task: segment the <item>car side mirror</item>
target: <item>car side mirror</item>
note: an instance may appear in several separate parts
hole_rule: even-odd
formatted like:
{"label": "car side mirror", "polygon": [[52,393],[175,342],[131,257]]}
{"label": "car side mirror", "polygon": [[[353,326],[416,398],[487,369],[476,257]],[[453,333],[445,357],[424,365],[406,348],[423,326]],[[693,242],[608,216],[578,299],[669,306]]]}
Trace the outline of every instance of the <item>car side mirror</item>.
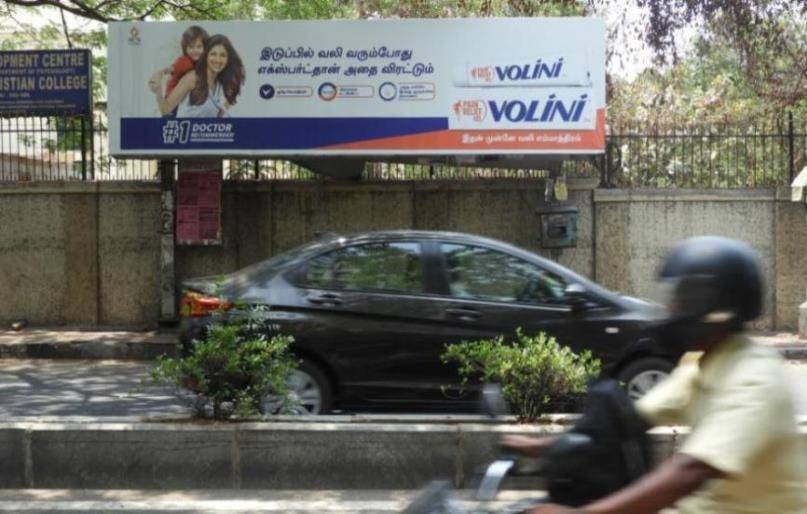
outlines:
{"label": "car side mirror", "polygon": [[588,293],[582,285],[576,283],[572,283],[567,286],[564,291],[564,301],[575,310],[581,309],[584,306],[589,302],[589,298]]}

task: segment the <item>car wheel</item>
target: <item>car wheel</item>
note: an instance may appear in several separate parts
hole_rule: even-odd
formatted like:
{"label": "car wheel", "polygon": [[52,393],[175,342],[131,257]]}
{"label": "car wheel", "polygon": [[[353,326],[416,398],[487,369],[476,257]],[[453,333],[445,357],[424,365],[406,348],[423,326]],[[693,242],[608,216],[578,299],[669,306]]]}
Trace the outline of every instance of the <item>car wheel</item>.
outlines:
{"label": "car wheel", "polygon": [[633,400],[637,400],[643,396],[657,384],[668,376],[674,367],[674,364],[668,360],[657,357],[643,357],[629,363],[618,373],[617,378],[624,386],[629,396]]}
{"label": "car wheel", "polygon": [[[292,372],[287,381],[287,385],[289,389],[289,404],[284,413],[317,415],[329,412],[332,404],[332,388],[329,380],[317,366],[306,361],[302,361],[298,369]],[[276,396],[270,394],[263,402],[264,413],[274,414],[284,411],[282,401]]]}

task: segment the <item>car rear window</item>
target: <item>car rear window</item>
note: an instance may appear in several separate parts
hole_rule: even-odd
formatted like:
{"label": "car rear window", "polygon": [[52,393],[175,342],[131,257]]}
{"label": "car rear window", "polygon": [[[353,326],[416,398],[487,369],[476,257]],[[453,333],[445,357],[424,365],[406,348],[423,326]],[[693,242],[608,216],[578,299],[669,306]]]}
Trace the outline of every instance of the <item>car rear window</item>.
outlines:
{"label": "car rear window", "polygon": [[308,261],[304,282],[307,286],[330,289],[416,293],[423,292],[423,260],[420,245],[415,242],[384,242],[357,245],[346,247],[317,256]]}

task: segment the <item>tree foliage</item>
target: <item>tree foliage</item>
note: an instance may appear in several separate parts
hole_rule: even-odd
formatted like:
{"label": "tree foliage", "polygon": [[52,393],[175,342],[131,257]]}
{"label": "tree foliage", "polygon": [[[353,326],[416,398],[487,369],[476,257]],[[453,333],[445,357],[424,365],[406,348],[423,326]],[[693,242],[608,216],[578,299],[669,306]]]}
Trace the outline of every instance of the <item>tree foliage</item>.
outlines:
{"label": "tree foliage", "polygon": [[[55,48],[69,46],[93,48],[95,57],[94,70],[96,99],[104,97],[106,62],[106,35],[104,23],[115,20],[245,19],[249,20],[292,19],[529,16],[568,16],[618,14],[615,19],[620,21],[630,9],[644,9],[647,14],[646,24],[611,23],[608,28],[608,61],[626,59],[628,45],[642,39],[655,51],[656,66],[628,83],[610,75],[607,80],[610,119],[620,123],[631,121],[733,121],[755,116],[770,117],[785,109],[804,113],[807,102],[807,1],[798,0],[235,0],[223,2],[218,0],[6,0],[0,4],[0,18],[17,21],[14,35],[0,41],[0,48],[40,47]],[[25,21],[32,13],[47,14],[50,22],[41,27]],[[695,35],[696,43],[685,50],[681,45],[681,31]],[[66,20],[65,14],[94,22],[92,26],[79,28],[75,22]]]}
{"label": "tree foliage", "polygon": [[[106,76],[106,22],[128,20],[184,20],[195,19],[220,20],[351,19],[435,17],[542,16],[584,15],[586,6],[585,0],[300,0],[232,0],[224,2],[217,0],[5,0],[0,5],[0,18],[17,21],[13,36],[0,41],[0,49],[81,47],[94,49],[94,98],[105,98]],[[64,13],[97,23],[89,27],[70,27],[64,17]],[[40,28],[25,20],[35,14],[49,17],[49,22]]]}
{"label": "tree foliage", "polygon": [[807,27],[792,19],[781,21],[784,33],[794,41],[801,39],[802,48],[792,53],[777,54],[774,48],[765,48],[764,43],[759,41],[758,55],[767,54],[765,68],[749,64],[739,47],[726,37],[717,35],[698,37],[689,56],[670,67],[649,69],[632,81],[615,83],[609,101],[609,118],[616,124],[623,125],[628,123],[678,125],[685,123],[710,124],[741,124],[749,120],[775,120],[790,110],[800,120],[807,114],[807,78],[803,69],[807,61]]}
{"label": "tree foliage", "polygon": [[[752,117],[770,117],[785,110],[804,113],[807,102],[807,2],[798,0],[636,0],[639,5],[648,9],[649,21],[645,39],[655,52],[658,68],[649,71],[631,84],[622,84],[614,96],[611,109],[618,119],[649,119],[651,111],[668,117],[710,122],[718,121],[733,122]],[[683,54],[674,34],[685,27],[696,30],[695,41],[689,54]]]}

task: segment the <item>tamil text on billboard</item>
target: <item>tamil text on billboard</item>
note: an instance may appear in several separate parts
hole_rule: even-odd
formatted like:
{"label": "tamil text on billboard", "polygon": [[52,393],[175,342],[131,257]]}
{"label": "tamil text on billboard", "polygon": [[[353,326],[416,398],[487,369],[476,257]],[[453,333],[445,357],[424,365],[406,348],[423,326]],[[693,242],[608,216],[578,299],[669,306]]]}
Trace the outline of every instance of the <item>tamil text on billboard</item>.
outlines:
{"label": "tamil text on billboard", "polygon": [[92,87],[90,50],[41,50],[19,51],[0,51],[0,116],[82,115],[91,113],[91,93]]}
{"label": "tamil text on billboard", "polygon": [[511,19],[462,19],[334,21],[111,23],[109,37],[109,103],[111,148],[114,155],[228,155],[237,156],[316,155],[564,154],[597,153],[604,151],[605,97],[605,29],[602,20],[590,18],[519,18]]}

